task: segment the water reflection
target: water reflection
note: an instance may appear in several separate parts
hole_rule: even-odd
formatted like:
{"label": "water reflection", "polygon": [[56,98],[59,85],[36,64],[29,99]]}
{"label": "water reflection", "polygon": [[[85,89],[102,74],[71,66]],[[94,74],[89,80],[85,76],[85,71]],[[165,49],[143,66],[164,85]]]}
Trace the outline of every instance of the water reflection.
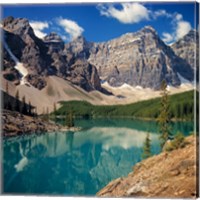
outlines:
{"label": "water reflection", "polygon": [[[88,127],[79,132],[53,133],[32,136],[28,136],[11,139],[4,141],[4,192],[9,193],[23,193],[46,194],[73,195],[93,195],[110,181],[115,178],[127,175],[131,170],[133,165],[141,160],[142,148],[147,132],[141,128],[133,129],[131,125],[127,127],[113,127],[113,121],[111,126],[102,126]],[[149,131],[152,142],[152,151],[154,154],[159,153],[160,149],[158,137],[154,127],[154,131]],[[142,128],[148,124],[141,124]]]}

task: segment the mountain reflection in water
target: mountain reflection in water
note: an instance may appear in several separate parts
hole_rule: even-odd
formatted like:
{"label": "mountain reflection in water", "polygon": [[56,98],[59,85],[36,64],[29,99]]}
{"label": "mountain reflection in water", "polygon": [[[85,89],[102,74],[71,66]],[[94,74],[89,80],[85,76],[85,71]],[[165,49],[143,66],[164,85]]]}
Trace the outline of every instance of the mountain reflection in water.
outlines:
{"label": "mountain reflection in water", "polygon": [[[140,128],[133,128],[132,125],[126,127],[123,125],[115,127],[106,125],[106,126],[99,125],[93,126],[94,124],[88,120],[85,124],[90,123],[91,127],[87,126],[80,131],[75,133],[71,132],[61,133],[51,133],[47,134],[26,136],[4,140],[4,160],[3,164],[4,184],[4,192],[9,193],[49,194],[66,195],[93,195],[110,181],[116,178],[127,175],[132,169],[133,165],[141,160],[142,148],[147,132]],[[154,155],[160,152],[159,137],[157,133],[157,127],[154,127],[154,133],[152,127],[148,129],[152,143],[152,151]],[[146,127],[148,122],[144,122],[140,125]],[[187,130],[193,128],[191,126]]]}

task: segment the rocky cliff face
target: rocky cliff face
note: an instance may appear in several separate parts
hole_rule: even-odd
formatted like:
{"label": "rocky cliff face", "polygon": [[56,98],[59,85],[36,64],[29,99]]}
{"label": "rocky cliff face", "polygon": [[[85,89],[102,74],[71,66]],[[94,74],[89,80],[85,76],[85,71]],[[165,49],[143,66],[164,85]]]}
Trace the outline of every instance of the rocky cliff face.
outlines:
{"label": "rocky cliff face", "polygon": [[48,67],[49,66],[51,61],[51,57],[47,55],[47,48],[44,44],[43,41],[36,37],[31,26],[29,24],[28,20],[23,18],[19,18],[15,19],[12,17],[8,17],[3,21],[4,39],[5,41],[8,45],[13,54],[15,55],[19,62],[22,62],[27,69],[29,73],[27,77],[26,78],[30,84],[31,83],[34,86],[39,89],[43,88],[46,84],[45,79],[45,75],[47,75],[47,71]]}
{"label": "rocky cliff face", "polygon": [[97,193],[98,196],[103,197],[139,197],[146,198],[144,197],[155,198],[194,198],[198,195],[196,190],[197,186],[196,169],[197,165],[196,160],[196,138],[193,136],[189,136],[186,140],[187,144],[184,148],[175,150],[171,152],[163,152],[160,154],[149,158],[135,165],[132,173],[131,171],[127,177],[119,178],[111,182],[105,187]]}
{"label": "rocky cliff face", "polygon": [[[4,67],[6,71],[10,67],[8,74],[3,77],[7,78],[11,74],[14,80],[18,78],[16,69],[13,69],[17,62],[21,62],[28,71],[28,75],[26,77],[27,81],[36,88],[41,89],[46,86],[46,76],[52,75],[56,75],[65,79],[69,80],[73,83],[82,87],[88,91],[95,90],[93,89],[101,90],[100,80],[96,69],[94,65],[89,64],[85,59],[81,66],[75,64],[79,57],[80,52],[81,56],[86,52],[85,45],[82,53],[81,50],[78,54],[71,54],[70,48],[64,48],[64,43],[60,37],[55,33],[51,33],[42,40],[36,37],[33,30],[30,25],[27,19],[21,18],[14,19],[13,17],[9,17],[3,20],[4,41],[7,45],[12,53],[16,58],[14,60],[4,48]],[[80,46],[82,42],[77,39]],[[76,49],[76,46],[71,48]],[[73,43],[70,45],[73,46]]]}
{"label": "rocky cliff face", "polygon": [[60,77],[65,79],[68,69],[69,65],[68,67],[67,55],[63,53],[64,47],[64,42],[61,38],[60,36],[53,32],[48,35],[44,37],[44,42],[48,49],[48,55],[51,57],[52,61],[51,66],[49,71],[48,71],[50,75],[53,74],[55,74]]}
{"label": "rocky cliff face", "polygon": [[193,30],[192,30],[187,34],[183,37],[183,38],[176,42],[172,45],[172,48],[176,55],[180,57],[186,62],[189,64],[192,69],[194,69],[196,66],[197,71],[197,75],[199,71],[199,35],[197,31]]}
{"label": "rocky cliff face", "polygon": [[[101,43],[95,43],[89,42],[82,36],[80,36],[68,44],[64,44],[63,40],[55,33],[51,33],[42,40],[36,37],[27,19],[9,17],[3,20],[4,40],[12,52],[18,60],[27,68],[28,72],[26,78],[29,83],[39,89],[46,87],[46,76],[55,75],[68,80],[88,91],[95,90],[104,91],[102,90],[99,76],[103,81],[107,81],[112,86],[120,86],[125,83],[133,86],[137,85],[148,88],[159,89],[162,80],[165,79],[170,85],[177,86],[181,84],[180,75],[191,82],[193,79],[193,62],[190,55],[194,54],[192,47],[195,41],[185,38],[190,45],[183,50],[183,45],[178,44],[173,47],[174,51],[161,40],[156,32],[152,27],[148,26],[135,33],[128,33],[110,41]],[[15,63],[4,48],[4,68],[6,72],[5,78],[12,76],[13,81],[17,81],[19,76],[18,71],[14,69]],[[183,51],[185,53],[179,53]]]}
{"label": "rocky cliff face", "polygon": [[79,86],[87,91],[96,90],[102,91],[101,90],[100,80],[99,78],[97,70],[94,65],[91,64],[86,61],[82,60],[78,60],[72,65],[69,67],[70,75],[66,78],[74,84]]}
{"label": "rocky cliff face", "polygon": [[134,86],[139,85],[143,87],[148,87],[156,89],[159,89],[161,81],[164,79],[170,84],[176,86],[180,84],[180,80],[177,75],[177,73],[189,80],[193,80],[193,72],[188,63],[185,63],[183,59],[174,54],[173,50],[162,42],[162,41],[158,36],[155,30],[152,27],[148,26],[135,33],[129,33],[122,36],[116,39],[106,42],[94,44],[90,52],[90,55],[88,60],[96,66],[98,70],[100,75],[103,79],[108,81],[110,85],[119,86],[125,83],[129,84]]}
{"label": "rocky cliff face", "polygon": [[[16,69],[14,68],[15,64],[15,62],[11,57],[3,45],[2,44],[3,50],[3,63],[2,70],[3,77],[15,83],[15,84],[19,84],[20,75]],[[13,34],[6,31],[4,31],[4,34],[8,36],[8,38],[12,38],[13,40],[11,41],[15,44],[18,43],[20,47],[21,42],[22,42],[19,37]],[[21,52],[17,51],[17,48],[13,47],[13,49],[15,49],[16,54]]]}
{"label": "rocky cliff face", "polygon": [[65,45],[65,53],[67,54],[71,54],[75,57],[79,59],[86,60],[89,58],[91,49],[93,47],[93,43],[86,41],[86,39],[82,36],[80,36],[78,37],[71,42]]}
{"label": "rocky cliff face", "polygon": [[[20,61],[26,65],[30,72],[34,73],[36,72],[39,74],[45,71],[51,60],[49,56],[47,54],[47,49],[43,41],[36,37],[31,26],[30,25],[27,19],[21,18],[14,19],[13,17],[7,17],[3,22],[3,29],[10,33],[11,34],[6,34],[6,31],[5,34],[5,39],[10,48],[15,55]],[[15,35],[15,37],[18,37],[17,41],[11,36]]]}

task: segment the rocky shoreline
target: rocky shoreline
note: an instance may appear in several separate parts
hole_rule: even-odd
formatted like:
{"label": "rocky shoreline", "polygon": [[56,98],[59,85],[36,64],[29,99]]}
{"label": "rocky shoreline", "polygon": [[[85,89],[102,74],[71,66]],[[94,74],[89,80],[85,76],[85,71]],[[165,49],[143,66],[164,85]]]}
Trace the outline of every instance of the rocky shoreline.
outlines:
{"label": "rocky shoreline", "polygon": [[2,120],[2,135],[5,137],[11,137],[26,134],[34,134],[32,133],[38,134],[46,132],[61,131],[66,131],[70,130],[75,131],[79,130],[79,128],[73,127],[71,128],[62,126],[53,122],[54,121],[45,121],[38,117],[34,117],[23,115],[17,112],[6,110],[2,110],[1,112]]}
{"label": "rocky shoreline", "polygon": [[196,148],[197,148],[196,143],[197,138],[194,136],[188,136],[186,139],[187,145],[183,148],[171,151],[172,152],[163,152],[158,155],[156,155],[142,161],[134,166],[133,171],[129,173],[127,177],[123,177],[116,179],[112,181],[106,186],[97,193],[97,196],[102,197],[121,197],[158,198],[194,198],[199,195],[197,193],[198,186],[197,173]]}

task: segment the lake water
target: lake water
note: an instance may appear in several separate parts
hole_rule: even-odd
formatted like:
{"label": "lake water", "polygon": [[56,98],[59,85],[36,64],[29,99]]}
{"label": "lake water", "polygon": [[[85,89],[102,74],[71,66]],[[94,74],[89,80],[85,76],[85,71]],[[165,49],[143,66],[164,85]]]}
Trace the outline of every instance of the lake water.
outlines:
{"label": "lake water", "polygon": [[[14,138],[4,139],[3,144],[3,192],[13,194],[32,194],[51,195],[80,196],[92,196],[112,180],[119,177],[127,175],[135,164],[141,160],[142,148],[147,132],[149,132],[152,143],[152,153],[157,154],[160,152],[158,128],[155,122],[147,122],[136,120],[107,120],[100,119],[98,120],[79,120],[75,122],[75,126],[81,126],[82,130],[75,133],[71,132],[59,133],[51,133],[39,135],[23,136]],[[181,131],[186,135],[193,130],[193,124],[189,122],[178,122],[173,124],[172,128],[173,132]]]}

